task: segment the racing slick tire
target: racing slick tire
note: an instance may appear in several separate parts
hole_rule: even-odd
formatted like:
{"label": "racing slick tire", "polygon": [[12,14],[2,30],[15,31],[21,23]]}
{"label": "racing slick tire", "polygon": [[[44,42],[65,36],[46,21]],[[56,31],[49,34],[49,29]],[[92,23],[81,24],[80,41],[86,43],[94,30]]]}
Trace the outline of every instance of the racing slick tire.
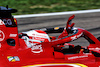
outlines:
{"label": "racing slick tire", "polygon": [[100,41],[100,37],[96,38]]}

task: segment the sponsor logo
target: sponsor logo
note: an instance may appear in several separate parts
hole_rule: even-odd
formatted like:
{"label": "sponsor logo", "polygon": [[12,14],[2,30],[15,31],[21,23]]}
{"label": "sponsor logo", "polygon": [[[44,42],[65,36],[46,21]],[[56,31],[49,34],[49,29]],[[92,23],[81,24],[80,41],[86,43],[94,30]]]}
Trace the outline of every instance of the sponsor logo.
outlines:
{"label": "sponsor logo", "polygon": [[100,51],[100,48],[98,47],[94,48],[89,48],[89,50]]}
{"label": "sponsor logo", "polygon": [[10,37],[16,37],[18,35],[16,34],[10,34]]}
{"label": "sponsor logo", "polygon": [[85,56],[79,56],[69,57],[68,60],[74,59],[85,58],[89,56],[87,55]]}
{"label": "sponsor logo", "polygon": [[7,25],[12,25],[12,23],[11,19],[2,19],[6,26]]}
{"label": "sponsor logo", "polygon": [[31,48],[33,53],[38,53],[43,52],[42,45],[33,45],[32,48]]}
{"label": "sponsor logo", "polygon": [[76,39],[77,39],[82,36],[83,33],[81,33],[81,34],[73,36],[72,38],[71,36],[72,41]]}
{"label": "sponsor logo", "polygon": [[[35,34],[35,37],[38,37],[47,38],[47,35],[45,34]],[[34,34],[33,33],[33,35],[34,35]]]}
{"label": "sponsor logo", "polygon": [[0,41],[3,41],[5,37],[4,33],[2,33],[4,32],[0,30]]}
{"label": "sponsor logo", "polygon": [[7,56],[7,58],[9,61],[10,62],[20,61],[19,57],[17,56]]}
{"label": "sponsor logo", "polygon": [[23,66],[21,67],[89,67],[83,64],[75,63],[51,63],[49,64],[39,64],[35,65]]}

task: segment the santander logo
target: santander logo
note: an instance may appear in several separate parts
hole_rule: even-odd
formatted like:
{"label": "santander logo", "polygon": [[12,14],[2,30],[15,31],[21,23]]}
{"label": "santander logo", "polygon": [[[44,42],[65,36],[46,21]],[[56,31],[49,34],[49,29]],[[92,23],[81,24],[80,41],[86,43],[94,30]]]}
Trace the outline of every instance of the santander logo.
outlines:
{"label": "santander logo", "polygon": [[5,37],[4,33],[2,33],[4,32],[0,30],[0,41],[3,41]]}

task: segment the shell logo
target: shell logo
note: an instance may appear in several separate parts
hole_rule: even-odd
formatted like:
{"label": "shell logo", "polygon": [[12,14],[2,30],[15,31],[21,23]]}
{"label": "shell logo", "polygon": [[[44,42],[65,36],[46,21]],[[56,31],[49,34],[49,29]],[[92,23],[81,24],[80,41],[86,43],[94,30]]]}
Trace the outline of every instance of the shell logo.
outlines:
{"label": "shell logo", "polygon": [[26,66],[21,66],[24,67],[89,67],[83,64],[75,63],[51,63],[49,64],[39,64]]}
{"label": "shell logo", "polygon": [[43,50],[42,45],[33,45],[32,49],[31,47],[33,53],[38,53],[43,52]]}

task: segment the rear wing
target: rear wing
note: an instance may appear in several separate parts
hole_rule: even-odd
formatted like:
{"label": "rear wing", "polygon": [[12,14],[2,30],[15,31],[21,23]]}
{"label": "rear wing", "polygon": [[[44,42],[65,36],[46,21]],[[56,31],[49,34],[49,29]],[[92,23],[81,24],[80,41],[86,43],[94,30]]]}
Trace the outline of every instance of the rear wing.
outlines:
{"label": "rear wing", "polygon": [[0,6],[0,13],[14,13],[18,11],[16,9],[8,8],[8,4],[6,7]]}

